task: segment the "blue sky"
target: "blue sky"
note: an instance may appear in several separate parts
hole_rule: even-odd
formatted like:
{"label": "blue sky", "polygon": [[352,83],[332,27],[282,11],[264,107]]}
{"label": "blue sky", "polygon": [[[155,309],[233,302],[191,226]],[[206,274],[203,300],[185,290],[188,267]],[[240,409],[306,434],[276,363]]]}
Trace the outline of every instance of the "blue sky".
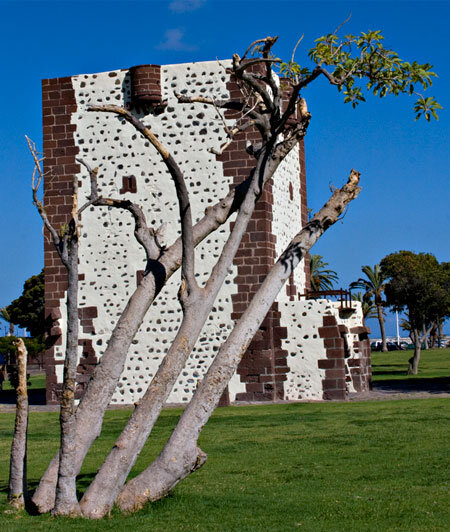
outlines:
{"label": "blue sky", "polygon": [[[319,36],[332,31],[352,13],[344,32],[358,33],[370,29],[382,29],[386,45],[396,50],[403,59],[432,63],[439,76],[429,91],[444,106],[439,122],[414,122],[413,99],[406,96],[381,100],[372,96],[356,110],[343,103],[342,95],[321,79],[304,93],[313,117],[306,140],[306,164],[309,206],[316,211],[328,198],[330,185],[341,186],[352,167],[360,171],[363,190],[344,218],[324,235],[312,252],[322,255],[338,274],[343,288],[360,276],[361,265],[378,263],[387,254],[402,249],[434,253],[439,261],[450,261],[449,238],[450,215],[449,202],[449,49],[448,40],[449,2],[395,2],[247,1],[185,0],[134,2],[109,1],[7,2],[1,0],[0,45],[3,51],[2,66],[0,138],[1,180],[2,196],[0,246],[1,252],[0,307],[21,294],[24,279],[40,271],[43,263],[42,224],[31,202],[30,181],[32,165],[24,140],[25,133],[42,146],[41,119],[41,79],[116,69],[144,63],[171,63],[230,58],[234,52],[242,53],[252,40],[270,35],[280,35],[276,51],[281,58],[288,58],[299,37],[305,34],[295,58],[308,67],[307,52]],[[388,318],[388,334],[395,334],[393,316]],[[378,329],[374,321],[371,325],[375,336]]]}

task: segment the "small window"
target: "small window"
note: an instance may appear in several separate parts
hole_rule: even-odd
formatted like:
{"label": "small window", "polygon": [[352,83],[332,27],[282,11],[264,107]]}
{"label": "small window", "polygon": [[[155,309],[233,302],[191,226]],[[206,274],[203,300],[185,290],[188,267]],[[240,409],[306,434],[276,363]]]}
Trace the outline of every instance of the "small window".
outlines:
{"label": "small window", "polygon": [[128,192],[132,193],[136,193],[137,191],[137,187],[136,180],[135,176],[131,175],[133,176],[124,176],[122,179],[122,189],[120,190],[120,194],[124,194]]}

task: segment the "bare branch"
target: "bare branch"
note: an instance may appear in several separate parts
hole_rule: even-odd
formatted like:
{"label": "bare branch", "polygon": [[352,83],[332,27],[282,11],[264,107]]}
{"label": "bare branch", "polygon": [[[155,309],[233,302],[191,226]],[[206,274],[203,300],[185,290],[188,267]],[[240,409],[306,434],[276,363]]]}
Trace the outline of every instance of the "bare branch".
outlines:
{"label": "bare branch", "polygon": [[201,96],[189,96],[185,95],[175,92],[175,95],[179,103],[200,103],[213,106],[217,108],[224,109],[239,111],[243,111],[245,107],[245,103],[241,101],[237,100],[217,100]]}
{"label": "bare branch", "polygon": [[127,210],[133,217],[135,224],[135,228],[134,233],[137,240],[144,249],[148,260],[156,260],[161,255],[161,249],[155,237],[154,231],[148,227],[145,216],[141,208],[136,204],[128,200],[115,199],[109,198],[104,198],[98,195],[98,168],[92,169],[84,160],[78,159],[76,160],[88,170],[90,176],[91,192],[89,201],[82,206],[78,211],[78,216],[91,205],[112,207]]}
{"label": "bare branch", "polygon": [[[216,155],[221,155],[231,143],[234,135],[240,131],[243,131],[252,125],[256,125],[263,136],[265,134],[269,126],[268,122],[264,118],[256,109],[262,100],[258,94],[256,100],[252,107],[244,102],[231,100],[219,101],[201,96],[186,96],[175,92],[175,95],[180,103],[201,103],[213,106],[223,124],[225,130],[229,139],[218,151],[211,147],[208,151]],[[240,111],[243,113],[236,121],[235,126],[230,128],[226,123],[225,119],[220,112],[220,109],[224,109]],[[247,116],[254,119],[239,126],[238,122],[244,120]]]}
{"label": "bare branch", "polygon": [[250,90],[259,95],[260,95],[267,109],[272,113],[274,109],[274,105],[272,99],[264,88],[262,84],[258,82],[255,75],[250,73],[245,72],[245,70],[239,70],[242,61],[238,54],[234,54],[233,59],[233,71],[238,79],[242,80],[250,89]]}
{"label": "bare branch", "polygon": [[333,33],[335,36],[340,29],[343,26],[350,20],[352,16],[352,12],[350,12],[349,16],[339,25]]}
{"label": "bare branch", "polygon": [[273,38],[269,36],[265,38],[256,40],[249,45],[242,58],[243,61],[247,56],[250,51],[258,44],[262,43],[266,43],[266,45],[270,42],[272,47],[274,43],[275,43],[278,37],[273,37]]}
{"label": "bare branch", "polygon": [[90,199],[94,199],[98,197],[98,167],[97,167],[93,169],[82,159],[76,158],[76,161],[82,165],[86,168],[90,176],[91,192]]}
{"label": "bare branch", "polygon": [[[43,174],[41,164],[42,159],[39,159],[37,150],[35,144],[29,137],[25,136],[31,154],[34,160],[35,164],[32,176],[32,192],[33,202],[37,209],[42,219],[45,226],[51,235],[55,245],[58,250],[61,243],[61,240],[55,228],[51,225],[44,207],[38,197],[38,192],[43,178]],[[38,173],[37,183],[35,179],[36,173]]]}
{"label": "bare branch", "polygon": [[291,57],[291,61],[294,62],[294,59],[297,48],[299,44],[300,44],[304,37],[304,35],[303,33],[297,42],[293,50],[292,56]]}
{"label": "bare branch", "polygon": [[113,105],[103,105],[101,106],[92,106],[88,107],[88,111],[97,112],[108,112],[117,114],[123,117],[130,123],[146,138],[147,138],[160,154],[164,161],[168,159],[170,154],[167,148],[161,143],[153,132],[127,110],[121,107]]}
{"label": "bare branch", "polygon": [[214,148],[210,148],[208,151],[218,156],[222,155],[224,151],[228,148],[233,141],[234,137],[237,133],[241,132],[253,125],[255,125],[255,121],[250,120],[239,126],[236,126],[232,129],[227,128],[227,131],[229,139],[225,144],[223,144],[219,150],[215,150]]}
{"label": "bare branch", "polygon": [[87,109],[90,111],[111,112],[123,117],[131,124],[146,138],[151,142],[161,156],[174,182],[177,191],[182,229],[183,256],[182,273],[192,291],[198,286],[195,280],[194,267],[194,243],[192,225],[192,217],[189,196],[185,183],[183,174],[167,148],[159,141],[152,131],[126,109],[112,105],[104,106],[92,106]]}
{"label": "bare branch", "polygon": [[257,58],[249,60],[242,62],[243,60],[241,59],[239,68],[235,71],[235,74],[240,74],[240,73],[257,64],[261,64],[266,63],[270,65],[275,64],[273,63],[278,63],[278,64],[282,62],[281,59],[277,58]]}

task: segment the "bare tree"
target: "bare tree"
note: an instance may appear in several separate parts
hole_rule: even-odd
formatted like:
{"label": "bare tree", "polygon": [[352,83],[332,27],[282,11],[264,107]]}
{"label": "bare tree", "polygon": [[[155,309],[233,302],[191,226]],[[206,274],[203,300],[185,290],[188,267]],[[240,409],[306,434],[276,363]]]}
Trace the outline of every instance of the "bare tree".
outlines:
{"label": "bare tree", "polygon": [[73,179],[73,207],[70,221],[57,232],[50,223],[44,207],[38,197],[38,193],[43,177],[41,162],[34,143],[27,138],[28,145],[35,162],[35,168],[32,181],[33,200],[43,221],[51,236],[62,261],[68,272],[67,304],[67,337],[60,416],[61,432],[61,443],[58,455],[52,462],[54,475],[51,483],[44,476],[42,484],[46,490],[51,485],[51,508],[54,515],[77,515],[81,513],[76,495],[76,476],[79,472],[78,462],[79,450],[78,437],[80,432],[79,414],[75,415],[75,397],[79,319],[78,312],[78,254],[79,222],[83,211],[92,205],[115,207],[129,211],[134,218],[136,239],[144,249],[148,260],[159,250],[155,235],[147,226],[145,216],[140,207],[126,200],[98,197],[97,177],[98,169],[92,169],[85,163],[81,161],[89,171],[91,182],[91,193],[89,199],[82,207],[78,208],[77,192],[78,178]]}
{"label": "bare tree", "polygon": [[27,379],[27,352],[23,339],[19,338],[13,342],[15,343],[17,350],[18,380],[16,391],[16,411],[15,426],[10,458],[9,488],[8,501],[14,508],[19,509],[24,508],[27,496],[26,452],[27,448],[28,406]]}
{"label": "bare tree", "polygon": [[331,198],[306,226],[295,236],[269,273],[219,352],[160,455],[149,467],[127,484],[120,494],[117,505],[124,511],[133,511],[142,507],[145,502],[158,499],[166,495],[178,482],[203,465],[207,456],[197,445],[199,434],[217,405],[224,390],[276,297],[291,273],[322,234],[326,230],[337,221],[345,206],[359,195],[359,173],[352,170],[347,184],[335,192]]}
{"label": "bare tree", "polygon": [[[204,97],[177,96],[180,103],[213,105],[218,111],[233,110],[238,114],[235,126],[226,129],[228,139],[219,152],[225,151],[236,136],[248,127],[255,127],[261,139],[247,148],[255,160],[253,168],[244,182],[206,211],[205,216],[193,226],[189,199],[182,170],[168,150],[154,134],[127,109],[109,105],[91,107],[90,112],[113,113],[123,118],[147,139],[162,159],[177,191],[182,231],[181,237],[170,247],[162,248],[158,241],[158,230],[148,227],[140,207],[128,201],[105,199],[98,192],[97,171],[83,161],[91,179],[91,195],[87,204],[78,210],[75,182],[73,218],[66,229],[58,233],[48,222],[44,208],[37,199],[37,187],[33,185],[36,205],[69,272],[68,307],[76,302],[76,278],[70,279],[76,272],[77,232],[79,216],[88,205],[116,207],[129,210],[135,219],[135,236],[145,250],[147,261],[146,274],[129,301],[113,332],[107,348],[76,411],[73,406],[76,357],[70,349],[69,338],[74,338],[77,324],[69,326],[61,414],[62,436],[60,453],[52,462],[43,477],[33,499],[41,512],[55,508],[53,513],[73,515],[80,512],[89,517],[101,517],[111,508],[122,488],[117,504],[126,511],[138,508],[147,500],[154,500],[166,494],[177,482],[202,465],[207,456],[197,447],[198,435],[211,414],[251,340],[285,281],[322,233],[338,219],[345,207],[359,192],[359,173],[352,170],[347,184],[335,192],[325,205],[291,242],[269,274],[219,353],[162,452],[148,469],[122,489],[130,470],[147,438],[176,379],[192,349],[217,295],[264,186],[288,154],[305,136],[311,116],[300,93],[321,76],[340,89],[345,88],[345,98],[355,106],[363,98],[355,85],[355,80],[366,79],[368,90],[398,93],[409,91],[410,80],[427,85],[432,74],[429,65],[401,66],[392,59],[394,53],[379,46],[379,32],[370,32],[362,37],[348,36],[339,43],[336,34],[322,38],[310,53],[317,66],[310,72],[293,61],[285,64],[271,54],[276,38],[270,37],[253,42],[242,57],[234,54],[231,71],[241,88],[242,99],[218,102]],[[184,314],[181,326],[156,375],[108,457],[79,505],[75,495],[75,480],[89,447],[101,431],[102,420],[123,369],[128,349],[149,307],[168,279],[181,266],[183,276],[178,296]],[[229,218],[234,211],[239,214],[219,259],[205,285],[200,288],[195,279],[195,246]],[[285,102],[274,68],[290,76],[289,96]],[[434,100],[422,98],[416,106],[417,113],[434,113],[438,105]],[[75,307],[67,319],[79,322]],[[38,173],[41,180],[40,162],[32,146]],[[351,57],[351,45],[356,45],[360,52]]]}

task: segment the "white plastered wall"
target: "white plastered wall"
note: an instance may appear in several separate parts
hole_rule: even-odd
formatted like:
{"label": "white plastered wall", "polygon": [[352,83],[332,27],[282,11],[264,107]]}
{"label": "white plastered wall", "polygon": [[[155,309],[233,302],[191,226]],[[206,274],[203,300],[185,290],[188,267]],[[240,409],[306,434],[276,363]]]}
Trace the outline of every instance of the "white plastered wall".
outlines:
{"label": "white plastered wall", "polygon": [[[323,315],[331,315],[335,317],[338,325],[343,324],[349,329],[346,338],[350,355],[346,360],[359,357],[353,346],[353,342],[358,339],[358,335],[350,334],[350,328],[362,325],[362,318],[361,303],[352,301],[352,307],[356,310],[347,318],[342,318],[339,314],[340,303],[324,299],[318,300],[283,301],[278,304],[281,312],[281,326],[287,327],[287,339],[282,340],[282,347],[288,351],[287,364],[290,369],[285,384],[285,400],[321,400],[323,396],[322,380],[325,376],[325,370],[318,367],[318,360],[327,358],[323,340],[319,334],[319,328],[323,326]],[[353,385],[350,380],[347,384],[347,392],[355,392]],[[349,368],[346,362],[346,374],[349,374]]]}
{"label": "white plastered wall", "polygon": [[[128,72],[117,71],[72,77],[78,111],[72,115],[72,123],[78,125],[74,140],[80,149],[80,157],[93,167],[98,166],[100,195],[132,200],[143,208],[149,224],[157,228],[165,224],[163,242],[169,245],[179,236],[178,206],[173,184],[158,154],[128,123],[112,114],[87,112],[87,106],[94,104],[110,104],[123,105],[131,93]],[[202,216],[206,207],[229,192],[230,179],[223,176],[223,166],[207,148],[218,149],[225,139],[223,128],[213,107],[201,104],[180,106],[175,100],[174,91],[223,99],[229,97],[226,85],[228,78],[224,68],[229,62],[194,63],[161,67],[162,96],[168,103],[165,112],[158,116],[148,114],[140,117],[167,146],[185,173],[192,204],[194,221]],[[80,274],[84,274],[84,280],[80,281],[79,296],[80,307],[97,306],[99,316],[93,320],[96,335],[81,334],[81,339],[92,339],[97,357],[101,357],[106,347],[108,339],[128,299],[136,287],[136,271],[145,269],[144,253],[133,237],[134,224],[130,214],[113,209],[96,207],[84,212],[80,254]],[[127,404],[135,402],[142,396],[156,371],[181,322],[181,312],[176,295],[180,279],[179,272],[174,274],[153,305],[132,343],[121,379],[112,401]],[[187,402],[233,325],[231,295],[237,291],[232,279],[236,276],[236,268],[232,266],[212,312],[201,333],[195,349],[178,379],[169,398],[172,403]],[[228,222],[197,248],[197,269],[199,283],[204,280],[218,258],[229,231]],[[87,172],[80,172],[79,203],[85,201],[90,193]],[[120,194],[123,177],[136,176],[137,193]],[[230,383],[230,394],[232,401],[237,393],[245,391],[245,386],[235,374]],[[57,354],[60,358],[65,349],[62,345]]]}
{"label": "white plastered wall", "polygon": [[[279,168],[274,179],[272,191],[273,195],[273,214],[272,229],[273,233],[276,237],[275,249],[277,258],[281,255],[292,239],[302,228],[301,219],[300,176],[300,167],[299,152],[298,148],[294,148],[282,163]],[[294,271],[294,284],[296,285],[298,294],[305,292],[305,275],[303,261]],[[290,301],[284,286],[277,298],[277,302],[286,301]]]}
{"label": "white plastered wall", "polygon": [[[146,214],[148,223],[157,228],[165,224],[163,243],[170,245],[179,235],[178,208],[173,184],[155,150],[125,121],[112,114],[87,112],[87,106],[94,104],[110,104],[123,105],[130,96],[130,84],[127,72],[116,71],[72,77],[78,110],[72,116],[72,123],[76,125],[75,141],[80,149],[79,157],[93,167],[99,166],[99,190],[103,196],[127,198],[139,204]],[[199,219],[207,206],[228,192],[231,178],[225,178],[222,165],[207,148],[218,149],[225,140],[223,128],[214,108],[201,104],[180,106],[173,95],[175,91],[224,99],[228,97],[226,67],[229,61],[163,66],[161,70],[162,94],[168,105],[164,113],[156,116],[150,114],[140,117],[167,146],[185,173],[191,197],[194,219]],[[80,339],[92,339],[97,358],[102,356],[111,333],[125,305],[136,286],[136,271],[145,269],[145,256],[133,235],[134,224],[130,214],[106,207],[88,209],[83,215],[80,248],[80,274],[85,274],[79,289],[79,307],[97,307],[98,317],[93,320],[95,335],[81,332]],[[142,396],[155,373],[181,322],[181,313],[176,295],[180,279],[179,272],[174,274],[152,306],[130,348],[124,370],[112,402],[126,404],[134,403]],[[323,370],[318,369],[319,344],[322,348],[320,359],[324,358],[322,340],[313,337],[325,310],[319,303],[317,309],[309,308],[310,302],[289,302],[284,287],[279,298],[282,324],[288,327],[288,338],[282,346],[289,351],[288,362],[291,370],[286,388],[286,399],[319,398]],[[212,312],[203,329],[196,346],[169,397],[171,403],[187,402],[233,326],[231,295],[238,291],[233,281],[237,274],[236,267],[232,266]],[[273,231],[277,236],[276,251],[278,256],[301,226],[300,171],[298,150],[293,150],[274,177],[274,208]],[[205,279],[219,255],[229,231],[228,222],[196,249],[199,282]],[[55,347],[55,359],[62,362],[65,349],[65,301],[61,299],[63,345]],[[80,175],[79,204],[83,203],[90,193],[87,173],[83,170]],[[137,193],[120,194],[123,177],[136,176]],[[234,400],[237,393],[246,391],[236,373],[229,383],[230,399]],[[294,278],[299,292],[304,291],[305,281],[304,271],[301,264],[295,271]],[[298,314],[304,306],[308,316],[300,331]],[[62,382],[62,366],[57,366],[58,382]],[[306,328],[311,334],[309,343],[304,338]],[[292,186],[292,200],[289,191],[289,182]]]}

